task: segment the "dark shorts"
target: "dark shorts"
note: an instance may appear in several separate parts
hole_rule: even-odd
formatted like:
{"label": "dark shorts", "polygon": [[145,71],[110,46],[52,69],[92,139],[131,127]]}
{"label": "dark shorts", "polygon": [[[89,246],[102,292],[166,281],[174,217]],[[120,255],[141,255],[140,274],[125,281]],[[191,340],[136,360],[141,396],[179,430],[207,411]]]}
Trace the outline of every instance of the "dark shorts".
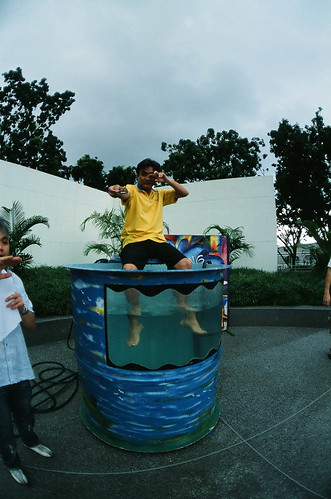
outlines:
{"label": "dark shorts", "polygon": [[127,244],[123,249],[120,254],[122,265],[128,264],[130,263],[135,265],[140,271],[144,268],[149,258],[150,259],[156,259],[167,265],[168,269],[173,269],[176,264],[186,256],[169,243],[160,243],[150,240],[146,240],[139,242]]}

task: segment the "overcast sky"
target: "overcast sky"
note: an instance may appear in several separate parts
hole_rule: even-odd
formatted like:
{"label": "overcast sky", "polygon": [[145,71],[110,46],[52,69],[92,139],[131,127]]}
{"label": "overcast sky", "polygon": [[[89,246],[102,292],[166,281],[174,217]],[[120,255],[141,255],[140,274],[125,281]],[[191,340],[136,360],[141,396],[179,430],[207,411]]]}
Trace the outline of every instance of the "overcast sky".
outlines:
{"label": "overcast sky", "polygon": [[[168,157],[161,149],[161,142],[176,143],[182,138],[195,140],[210,128],[220,131],[234,129],[243,137],[259,137],[267,140],[267,132],[277,127],[283,117],[302,126],[309,123],[321,106],[325,124],[331,124],[331,0],[29,0],[0,0],[0,18],[1,38],[0,51],[1,73],[21,67],[27,81],[47,79],[51,92],[70,90],[75,92],[75,103],[54,128],[54,132],[63,142],[69,164],[74,164],[84,153],[102,160],[106,170],[116,165],[134,166],[146,156],[162,162]],[[1,76],[0,87],[4,84]],[[269,153],[268,143],[265,152]]]}

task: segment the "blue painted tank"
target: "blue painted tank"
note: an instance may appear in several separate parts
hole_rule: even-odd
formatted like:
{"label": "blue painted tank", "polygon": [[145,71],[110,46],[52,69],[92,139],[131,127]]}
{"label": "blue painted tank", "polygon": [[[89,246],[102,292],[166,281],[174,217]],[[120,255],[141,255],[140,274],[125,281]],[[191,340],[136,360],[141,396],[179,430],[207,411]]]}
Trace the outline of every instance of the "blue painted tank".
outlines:
{"label": "blue painted tank", "polygon": [[219,419],[219,407],[216,397],[217,376],[221,355],[221,316],[224,272],[228,265],[209,265],[205,268],[200,264],[194,264],[190,270],[167,270],[164,265],[148,264],[143,271],[123,271],[119,262],[111,261],[107,263],[69,266],[71,272],[74,330],[81,388],[83,394],[80,413],[82,421],[97,437],[110,444],[124,449],[145,452],[157,452],[178,449],[199,440],[213,429]]}

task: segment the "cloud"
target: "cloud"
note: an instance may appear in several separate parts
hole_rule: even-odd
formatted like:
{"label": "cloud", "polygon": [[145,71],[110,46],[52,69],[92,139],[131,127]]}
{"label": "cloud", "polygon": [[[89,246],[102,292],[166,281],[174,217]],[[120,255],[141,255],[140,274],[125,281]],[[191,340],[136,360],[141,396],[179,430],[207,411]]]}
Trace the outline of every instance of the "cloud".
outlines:
{"label": "cloud", "polygon": [[120,164],[135,165],[142,157],[151,156],[162,162],[167,156],[160,150],[161,142],[177,143],[181,138],[195,139],[211,127],[217,130],[236,129],[242,137],[264,136],[284,118],[303,126],[311,121],[318,106],[322,106],[325,122],[330,120],[331,107],[329,86],[331,69],[328,63],[331,41],[329,34],[331,7],[326,0],[313,3],[303,0],[262,2],[258,0],[245,1],[199,0],[142,0],[136,1],[90,0],[55,0],[22,2],[17,0],[8,0],[1,3],[2,44],[0,50],[3,72],[21,66],[26,80],[47,78],[51,92],[69,90],[75,91],[76,101],[69,112],[61,118],[54,131],[63,142],[70,163],[74,163],[85,153],[102,160],[107,168]]}

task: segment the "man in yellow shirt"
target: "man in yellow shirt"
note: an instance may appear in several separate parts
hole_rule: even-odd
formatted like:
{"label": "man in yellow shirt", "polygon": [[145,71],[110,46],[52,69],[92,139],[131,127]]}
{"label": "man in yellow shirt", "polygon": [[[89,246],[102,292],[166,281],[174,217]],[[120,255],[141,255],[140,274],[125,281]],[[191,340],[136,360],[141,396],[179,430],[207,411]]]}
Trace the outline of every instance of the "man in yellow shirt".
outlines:
{"label": "man in yellow shirt", "polygon": [[[125,221],[122,233],[123,248],[120,255],[124,270],[142,270],[149,259],[157,259],[166,264],[169,269],[185,270],[191,268],[192,262],[173,246],[167,243],[163,233],[163,206],[176,203],[179,198],[186,197],[189,193],[187,189],[161,171],[160,163],[148,158],[140,162],[136,167],[138,184],[124,187],[117,185],[110,186],[107,191],[111,197],[120,198],[124,207]],[[129,300],[131,307],[129,318],[131,327],[131,334],[127,342],[128,346],[134,346],[138,344],[142,325],[138,322],[136,317],[141,314],[138,299],[138,293],[131,289],[129,296]],[[181,298],[181,305],[189,312],[186,318],[182,320],[182,325],[189,327],[198,334],[204,334],[197,321],[195,313],[186,306],[184,297]],[[171,189],[162,188],[158,189],[153,188],[156,182],[168,185]]]}
{"label": "man in yellow shirt", "polygon": [[[111,196],[120,198],[125,211],[125,222],[122,233],[123,250],[120,255],[124,270],[142,270],[149,259],[157,258],[170,268],[181,269],[191,269],[191,260],[187,258],[175,248],[167,243],[163,233],[163,206],[176,203],[179,198],[186,197],[189,193],[186,188],[168,177],[160,171],[160,164],[150,159],[145,159],[137,165],[137,185],[128,185],[124,188],[118,185],[109,186],[108,191]],[[155,182],[159,182],[169,185],[173,189],[154,189]]]}

